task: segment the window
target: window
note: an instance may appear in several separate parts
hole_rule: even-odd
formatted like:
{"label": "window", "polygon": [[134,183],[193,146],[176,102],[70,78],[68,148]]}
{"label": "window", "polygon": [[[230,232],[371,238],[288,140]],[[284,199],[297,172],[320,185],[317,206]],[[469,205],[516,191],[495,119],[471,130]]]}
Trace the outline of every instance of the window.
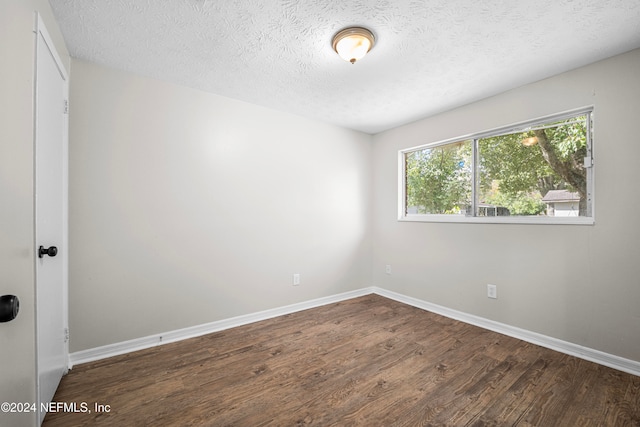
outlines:
{"label": "window", "polygon": [[491,222],[592,224],[593,220],[592,113],[592,109],[584,109],[478,134],[400,151],[401,189],[400,220],[460,222]]}

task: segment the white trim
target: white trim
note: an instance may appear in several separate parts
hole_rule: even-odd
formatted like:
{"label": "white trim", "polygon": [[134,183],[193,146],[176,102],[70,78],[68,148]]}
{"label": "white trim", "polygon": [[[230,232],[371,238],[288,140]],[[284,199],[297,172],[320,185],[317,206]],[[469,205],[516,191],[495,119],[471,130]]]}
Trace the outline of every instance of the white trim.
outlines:
{"label": "white trim", "polygon": [[377,287],[370,287],[344,293],[246,315],[164,333],[72,353],[69,357],[69,368],[76,365],[182,340],[220,331],[279,316],[350,299],[370,294],[375,294],[431,312],[534,344],[638,376],[640,376],[640,362],[624,358],[505,324],[455,310]]}
{"label": "white trim", "polygon": [[633,375],[640,376],[640,362],[624,358],[586,347],[505,324],[462,312],[387,290],[375,287],[373,293],[400,302],[450,318],[512,337],[556,351],[616,369]]}
{"label": "white trim", "polygon": [[496,224],[524,224],[535,225],[539,224],[554,225],[594,225],[595,221],[593,217],[556,217],[534,216],[507,216],[485,217],[476,216],[476,217],[462,215],[446,214],[411,214],[397,218],[401,222],[426,222],[449,223],[473,223]]}
{"label": "white trim", "polygon": [[195,326],[153,335],[72,353],[69,356],[69,369],[75,365],[103,359],[160,345],[200,336],[260,321],[317,307],[351,299],[373,293],[373,288],[365,288],[348,292],[258,312]]}
{"label": "white trim", "polygon": [[68,83],[68,73],[64,64],[56,49],[52,39],[47,30],[43,20],[40,14],[36,11],[36,26],[34,31],[37,35],[38,33],[42,35],[44,41],[55,62],[59,72],[64,80]]}
{"label": "white trim", "polygon": [[407,217],[406,212],[407,189],[406,180],[406,164],[405,153],[401,149],[398,153],[398,176],[398,205],[397,216],[398,220],[400,220]]}

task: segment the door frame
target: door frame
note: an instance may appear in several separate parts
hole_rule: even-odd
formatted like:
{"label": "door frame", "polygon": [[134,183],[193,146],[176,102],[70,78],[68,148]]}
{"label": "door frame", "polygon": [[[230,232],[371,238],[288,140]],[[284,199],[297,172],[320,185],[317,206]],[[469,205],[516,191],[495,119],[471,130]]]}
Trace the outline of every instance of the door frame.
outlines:
{"label": "door frame", "polygon": [[[33,171],[33,204],[34,208],[33,217],[33,240],[34,292],[37,309],[38,279],[38,272],[37,268],[39,243],[38,238],[37,220],[38,216],[36,196],[37,187],[36,176],[36,151],[38,147],[37,109],[38,95],[38,49],[48,49],[51,54],[64,81],[63,96],[67,106],[61,105],[61,109],[65,108],[63,127],[62,158],[62,239],[58,253],[62,260],[62,301],[63,326],[65,331],[64,356],[66,363],[65,374],[69,368],[69,337],[68,306],[68,162],[68,142],[69,138],[68,121],[69,74],[55,47],[52,39],[47,30],[41,15],[36,11],[34,29],[34,46],[33,107]],[[45,414],[41,414],[39,367],[38,362],[38,339],[39,334],[37,318],[38,314],[36,309],[35,316],[35,345],[36,352],[35,365],[35,392],[37,407],[37,419],[38,425],[42,423]]]}

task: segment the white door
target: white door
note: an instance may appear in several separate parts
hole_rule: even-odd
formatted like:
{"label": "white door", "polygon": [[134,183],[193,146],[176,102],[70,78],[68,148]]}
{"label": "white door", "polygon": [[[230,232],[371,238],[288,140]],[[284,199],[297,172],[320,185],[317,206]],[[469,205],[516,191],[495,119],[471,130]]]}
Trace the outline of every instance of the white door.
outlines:
{"label": "white door", "polygon": [[[37,17],[36,36],[35,107],[35,250],[36,274],[36,348],[38,408],[52,400],[61,378],[68,368],[67,321],[67,283],[67,228],[66,224],[67,174],[67,75],[41,19]],[[38,424],[42,422],[46,412],[38,411]]]}

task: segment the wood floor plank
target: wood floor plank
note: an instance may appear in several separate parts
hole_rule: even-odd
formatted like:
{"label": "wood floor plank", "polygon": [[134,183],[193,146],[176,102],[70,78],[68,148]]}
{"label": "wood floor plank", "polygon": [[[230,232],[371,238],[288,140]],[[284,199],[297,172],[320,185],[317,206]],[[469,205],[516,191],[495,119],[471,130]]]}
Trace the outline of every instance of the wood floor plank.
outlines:
{"label": "wood floor plank", "polygon": [[109,411],[85,413],[58,412],[46,415],[45,427],[148,425],[177,426],[386,426],[640,426],[640,378],[428,312],[373,294],[199,337],[77,366],[63,379],[54,401],[67,402],[87,402],[92,410],[95,404],[109,405]]}

